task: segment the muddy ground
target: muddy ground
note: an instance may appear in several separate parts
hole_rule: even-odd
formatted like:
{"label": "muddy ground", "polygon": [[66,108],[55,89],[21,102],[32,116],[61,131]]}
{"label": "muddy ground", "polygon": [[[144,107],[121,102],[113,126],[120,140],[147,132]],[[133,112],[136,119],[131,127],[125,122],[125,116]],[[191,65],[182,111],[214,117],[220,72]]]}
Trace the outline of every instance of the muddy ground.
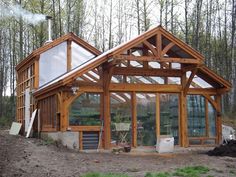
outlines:
{"label": "muddy ground", "polygon": [[207,155],[204,153],[210,149],[208,148],[205,149],[179,152],[174,154],[161,156],[156,154],[137,155],[123,154],[116,155],[111,153],[92,153],[78,152],[73,150],[69,150],[61,146],[51,145],[47,145],[41,140],[32,138],[28,139],[21,136],[14,136],[8,135],[8,131],[4,130],[0,130],[0,176],[4,176],[9,177],[13,176],[36,177],[41,177],[52,176],[59,177],[74,176],[78,177],[87,172],[100,172],[105,173],[110,172],[127,174],[136,177],[143,177],[148,172],[173,171],[177,168],[187,166],[201,165],[209,167],[210,171],[205,176],[209,175],[222,177],[225,176],[236,176],[236,158],[228,157],[216,157]]}

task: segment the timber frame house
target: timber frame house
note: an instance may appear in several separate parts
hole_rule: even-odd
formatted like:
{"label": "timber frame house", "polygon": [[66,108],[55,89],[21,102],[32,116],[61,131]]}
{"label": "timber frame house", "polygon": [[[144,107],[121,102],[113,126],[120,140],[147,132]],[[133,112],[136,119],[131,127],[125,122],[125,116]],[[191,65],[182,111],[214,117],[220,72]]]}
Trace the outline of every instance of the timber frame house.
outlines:
{"label": "timber frame house", "polygon": [[[222,131],[221,126],[221,95],[231,90],[231,84],[204,65],[204,57],[198,52],[168,32],[160,26],[158,26],[121,45],[102,53],[71,33],[60,38],[36,50],[17,65],[16,69],[18,74],[17,85],[17,120],[24,125],[26,116],[38,108],[38,118],[34,125],[34,129],[39,132],[78,132],[78,148],[82,150],[91,148],[85,142],[90,134],[102,138],[100,148],[108,149],[120,143],[130,143],[132,147],[145,146],[154,146],[156,139],[163,135],[172,135],[175,139],[175,144],[184,147],[195,145],[221,144]],[[30,97],[30,113],[26,109],[26,93],[27,87]],[[126,124],[127,128],[117,134],[117,126],[120,122]],[[63,54],[59,54],[61,50],[65,50]],[[85,55],[79,55],[81,50]],[[53,55],[60,55],[53,59]],[[62,64],[56,64],[57,60]],[[51,76],[54,70],[56,74]]]}

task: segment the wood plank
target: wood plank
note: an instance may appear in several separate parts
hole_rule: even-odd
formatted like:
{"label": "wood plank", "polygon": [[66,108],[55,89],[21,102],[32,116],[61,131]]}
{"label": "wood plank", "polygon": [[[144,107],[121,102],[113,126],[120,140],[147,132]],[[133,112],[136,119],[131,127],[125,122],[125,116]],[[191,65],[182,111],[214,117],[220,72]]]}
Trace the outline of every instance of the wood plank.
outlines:
{"label": "wood plank", "polygon": [[121,67],[114,67],[114,69],[113,74],[116,75],[134,76],[152,76],[169,77],[181,77],[182,75],[182,71],[179,69],[158,69],[148,68],[150,69],[143,68],[139,68],[131,67],[127,68]]}
{"label": "wood plank", "polygon": [[133,91],[131,96],[132,96],[131,100],[132,98],[132,104],[131,102],[132,106],[132,145],[133,147],[137,147],[137,106],[136,93],[134,92]]}
{"label": "wood plank", "polygon": [[114,92],[119,91],[126,91],[130,92],[134,91],[147,92],[156,92],[173,93],[177,93],[181,91],[182,89],[180,85],[167,85],[163,84],[159,85],[155,84],[156,85],[148,84],[131,84],[121,83],[117,84],[115,83],[111,83],[109,87],[109,90]]}

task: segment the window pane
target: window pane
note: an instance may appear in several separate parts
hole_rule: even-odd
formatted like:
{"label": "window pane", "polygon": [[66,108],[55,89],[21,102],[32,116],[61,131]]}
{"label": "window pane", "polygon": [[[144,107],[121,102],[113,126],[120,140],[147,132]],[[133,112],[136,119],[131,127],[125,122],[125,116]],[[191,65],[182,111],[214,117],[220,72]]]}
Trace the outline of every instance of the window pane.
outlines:
{"label": "window pane", "polygon": [[188,136],[191,137],[195,137],[206,136],[205,115],[205,98],[199,95],[188,95],[187,98],[187,107],[188,125]]}
{"label": "window pane", "polygon": [[69,124],[72,125],[100,125],[100,94],[92,93],[85,93],[81,95],[78,98],[73,101],[70,107],[69,116]]}
{"label": "window pane", "polygon": [[156,99],[156,95],[154,94],[149,94],[139,93],[141,94],[136,94],[137,102],[137,141],[138,145],[149,146],[154,146],[156,143]]}
{"label": "window pane", "polygon": [[179,98],[177,94],[160,94],[160,135],[170,135],[174,137],[175,144],[178,144],[179,142],[179,132],[178,114],[178,98]]}
{"label": "window pane", "polygon": [[208,104],[208,118],[209,124],[208,122],[209,126],[209,137],[216,137],[216,112],[212,105],[209,103]]}
{"label": "window pane", "polygon": [[124,143],[131,143],[131,129],[132,131],[131,124],[131,97],[129,93],[111,93],[111,101],[110,105],[111,105],[110,109],[111,115],[111,135],[112,143],[116,144],[116,145]]}

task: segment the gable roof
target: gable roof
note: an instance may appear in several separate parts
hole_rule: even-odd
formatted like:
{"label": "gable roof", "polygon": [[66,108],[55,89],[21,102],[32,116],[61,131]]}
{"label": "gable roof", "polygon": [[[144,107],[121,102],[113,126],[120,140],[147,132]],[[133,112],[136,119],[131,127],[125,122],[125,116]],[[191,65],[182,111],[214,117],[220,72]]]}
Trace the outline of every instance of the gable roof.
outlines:
{"label": "gable roof", "polygon": [[[36,96],[41,94],[42,93],[67,84],[68,83],[76,77],[83,74],[109,60],[111,57],[116,55],[135,46],[140,43],[159,33],[163,36],[165,37],[163,38],[172,42],[178,47],[182,49],[187,53],[191,53],[191,54],[195,59],[199,61],[199,64],[202,64],[204,60],[204,57],[197,51],[170,33],[160,26],[159,26],[145,32],[137,37],[129,41],[119,45],[90,60],[86,62],[72,70],[62,75],[50,82],[42,86],[37,90],[34,93]],[[218,83],[219,85],[223,87],[230,88],[231,84],[227,81],[215,73],[205,66],[204,67],[200,67],[197,74],[201,75],[201,73],[207,73],[211,79]],[[183,54],[179,53],[180,57],[185,54]]]}
{"label": "gable roof", "polygon": [[16,69],[16,70],[20,70],[19,69],[30,61],[35,57],[60,44],[68,40],[70,40],[76,43],[92,53],[97,56],[98,55],[102,54],[101,53],[100,51],[83,40],[74,34],[74,33],[71,32],[63,36],[52,41],[53,42],[48,43],[41,47],[33,51],[29,56],[24,59],[19,63],[17,64]]}

